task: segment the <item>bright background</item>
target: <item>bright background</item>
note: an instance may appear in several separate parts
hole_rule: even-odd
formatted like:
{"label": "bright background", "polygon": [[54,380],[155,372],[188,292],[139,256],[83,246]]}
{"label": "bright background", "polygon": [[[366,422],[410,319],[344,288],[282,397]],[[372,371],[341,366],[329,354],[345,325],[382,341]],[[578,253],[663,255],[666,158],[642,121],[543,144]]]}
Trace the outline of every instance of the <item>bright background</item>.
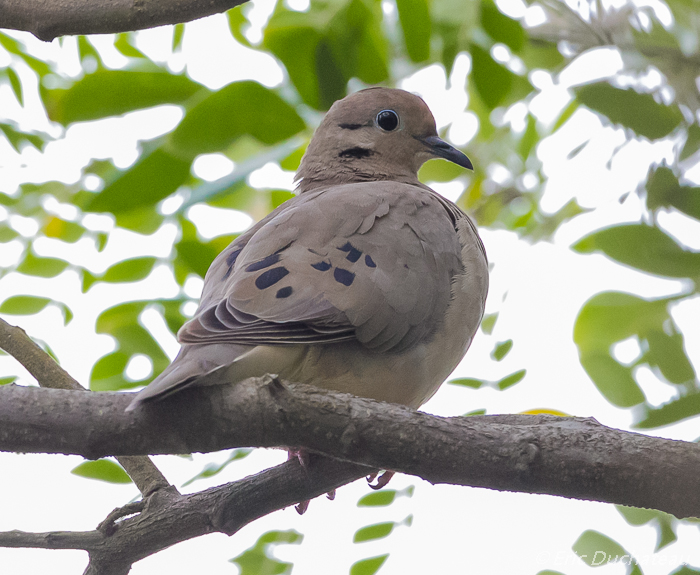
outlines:
{"label": "bright background", "polygon": [[[475,210],[492,269],[486,314],[499,314],[491,334],[479,332],[468,355],[452,376],[494,381],[526,368],[526,377],[505,392],[486,386],[478,390],[445,384],[423,410],[440,415],[458,415],[484,408],[489,414],[552,408],[576,416],[591,416],[606,425],[631,431],[640,412],[611,405],[596,389],[581,364],[571,332],[582,305],[599,291],[616,290],[647,298],[690,294],[669,309],[684,338],[684,348],[696,371],[700,364],[700,301],[689,279],[662,277],[622,266],[601,254],[585,255],[570,250],[580,239],[604,227],[649,219],[644,193],[636,193],[651,164],[674,163],[681,136],[677,134],[650,142],[580,106],[558,130],[551,129],[569,104],[574,86],[618,76],[626,67],[620,50],[611,46],[589,48],[555,73],[532,69],[528,76],[535,89],[530,99],[495,108],[489,117],[507,133],[522,134],[531,116],[543,127],[533,156],[540,165],[524,172],[516,185],[536,192],[539,214],[554,215],[572,200],[589,211],[563,221],[546,241],[508,221],[530,209],[511,201],[509,216],[485,221],[478,202]],[[450,486],[433,486],[415,477],[396,476],[389,487],[400,493],[391,507],[357,507],[358,499],[370,492],[363,480],[340,489],[334,502],[319,497],[301,518],[292,508],[268,515],[230,538],[215,534],[178,545],[135,564],[132,573],[236,573],[236,566],[228,561],[253,546],[262,532],[293,529],[304,535],[301,545],[278,545],[273,556],[294,564],[294,573],[344,573],[355,561],[390,553],[380,573],[536,573],[547,568],[571,575],[591,570],[570,549],[588,528],[605,534],[638,559],[645,574],[668,574],[685,562],[700,571],[700,532],[693,522],[674,523],[678,540],[654,554],[658,533],[653,523],[632,527],[613,505]],[[87,384],[95,361],[116,349],[113,337],[95,332],[96,319],[107,308],[128,301],[200,295],[201,279],[189,273],[181,288],[169,265],[160,261],[144,279],[127,283],[101,282],[82,294],[79,266],[98,276],[120,261],[141,256],[169,257],[180,228],[167,218],[153,233],[140,233],[117,226],[111,214],[84,214],[69,202],[43,196],[42,210],[68,221],[78,221],[93,234],[108,233],[107,245],[100,252],[90,234],[74,243],[38,235],[43,221],[0,207],[0,219],[20,236],[0,245],[0,301],[22,293],[62,301],[75,315],[66,326],[61,308],[52,304],[36,314],[2,315],[48,345],[69,373]],[[22,185],[57,181],[98,192],[104,184],[100,177],[84,173],[92,159],[107,160],[123,171],[136,163],[146,142],[173,131],[184,115],[181,105],[168,104],[63,128],[48,118],[36,89],[37,75],[8,51],[0,48],[0,68],[12,66],[23,86],[24,104],[19,105],[11,81],[0,85],[0,115],[22,132],[48,134],[52,139],[42,151],[26,144],[17,150],[0,138],[0,193],[17,198]],[[92,530],[108,512],[138,496],[133,485],[107,484],[70,474],[83,459],[73,456],[0,454],[0,530]],[[185,25],[180,49],[173,51],[173,27],[136,32],[129,41],[156,63],[215,90],[240,80],[254,80],[298,102],[284,67],[269,53],[250,49],[233,40],[226,16],[218,15]],[[391,74],[397,86],[421,95],[433,110],[440,132],[474,159],[485,197],[514,184],[513,167],[482,159],[489,151],[476,134],[484,122],[465,83],[472,72],[472,58],[461,51],[447,76],[443,64],[411,65],[397,58]],[[0,573],[80,573],[88,561],[84,552],[0,549]],[[92,71],[75,37],[45,44],[24,33],[6,33],[69,81]],[[244,230],[253,220],[249,214],[199,202],[185,212],[203,241]],[[286,454],[273,450],[258,450],[210,478],[199,480],[181,490],[189,493],[245,476],[284,461]],[[225,462],[229,453],[159,457],[154,462],[177,487],[212,462]],[[659,212],[654,222],[690,250],[700,250],[700,223],[677,210]],[[64,259],[72,265],[56,277],[38,277],[11,270],[25,255],[27,237],[40,256]],[[227,151],[198,155],[191,169],[199,184],[224,178],[240,165]],[[293,172],[272,161],[247,175],[250,188],[293,191]],[[678,397],[678,387],[660,384],[658,370],[640,367],[634,375],[650,406],[659,406]],[[157,309],[149,308],[138,318],[171,359],[177,353],[177,343]],[[255,0],[247,7],[248,41],[259,43],[276,2]],[[498,1],[502,13],[528,25],[544,21],[544,10],[514,0]],[[131,61],[114,47],[114,36],[90,37],[107,68],[124,68]],[[649,432],[672,439],[696,440],[700,434],[697,416]],[[353,545],[353,534],[362,526],[389,521],[397,523],[389,537]],[[455,202],[466,187],[473,191],[476,179],[461,175],[458,180],[430,184]],[[152,375],[152,359],[136,354],[125,369],[126,377],[137,382]],[[640,338],[628,338],[611,351],[621,363],[631,364],[640,354]],[[0,358],[0,376],[17,374],[22,385],[33,381],[9,356]],[[698,185],[700,170],[697,153],[681,166],[686,184]],[[653,16],[670,29],[675,17],[664,4],[648,2]],[[185,189],[160,203],[161,214],[173,213],[189,196]],[[665,86],[659,71],[637,79],[649,91]],[[396,4],[387,0],[381,4],[387,24],[397,30]],[[619,563],[597,567],[600,575],[629,573],[629,567]],[[298,106],[305,121],[312,127],[322,115],[311,107]],[[513,349],[497,362],[491,353],[506,340],[513,340]],[[288,1],[291,10],[307,11],[302,0]],[[491,53],[497,59],[504,44],[497,43]],[[351,90],[363,85],[352,79]]]}

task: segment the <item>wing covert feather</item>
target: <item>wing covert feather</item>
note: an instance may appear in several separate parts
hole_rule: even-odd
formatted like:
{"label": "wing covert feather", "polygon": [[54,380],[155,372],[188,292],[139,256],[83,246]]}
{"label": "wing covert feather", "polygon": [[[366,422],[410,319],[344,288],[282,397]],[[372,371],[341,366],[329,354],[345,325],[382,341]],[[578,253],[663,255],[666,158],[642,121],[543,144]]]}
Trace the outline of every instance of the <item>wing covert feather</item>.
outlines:
{"label": "wing covert feather", "polygon": [[461,270],[460,246],[453,222],[441,199],[425,188],[394,182],[383,181],[349,184],[302,194],[284,204],[231,244],[215,261],[208,272],[201,304],[197,314],[179,333],[181,341],[188,343],[222,342],[256,344],[282,344],[303,341],[320,343],[355,338],[368,348],[380,351],[400,351],[429,336],[443,318],[450,300],[452,277]]}

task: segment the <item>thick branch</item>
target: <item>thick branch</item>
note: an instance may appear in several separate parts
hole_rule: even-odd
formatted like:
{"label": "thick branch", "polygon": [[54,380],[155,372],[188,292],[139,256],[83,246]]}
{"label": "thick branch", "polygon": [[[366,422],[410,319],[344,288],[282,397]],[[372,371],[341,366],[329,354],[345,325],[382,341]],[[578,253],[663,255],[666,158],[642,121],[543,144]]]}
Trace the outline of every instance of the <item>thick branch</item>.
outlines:
{"label": "thick branch", "polygon": [[160,0],[156,1],[142,0],[53,0],[49,2],[45,0],[0,0],[0,27],[31,32],[41,40],[50,41],[59,36],[67,35],[117,33],[186,22],[228,10],[245,2],[247,0]]}
{"label": "thick branch", "polygon": [[92,458],[115,454],[204,452],[247,446],[304,448],[338,459],[419,476],[433,483],[447,483],[533,493],[542,493],[659,509],[681,517],[700,516],[700,445],[651,437],[607,428],[590,419],[543,416],[495,416],[440,418],[399,406],[321,390],[300,384],[283,385],[264,378],[230,386],[197,387],[131,413],[124,412],[132,397],[117,393],[87,394],[9,386],[0,389],[0,450],[30,452],[77,453]]}
{"label": "thick branch", "polygon": [[[65,371],[20,328],[11,325],[0,318],[0,347],[20,362],[42,387],[80,391],[86,391],[84,387]],[[117,458],[144,497],[159,489],[169,487],[167,480],[147,456],[131,457],[127,456]]]}

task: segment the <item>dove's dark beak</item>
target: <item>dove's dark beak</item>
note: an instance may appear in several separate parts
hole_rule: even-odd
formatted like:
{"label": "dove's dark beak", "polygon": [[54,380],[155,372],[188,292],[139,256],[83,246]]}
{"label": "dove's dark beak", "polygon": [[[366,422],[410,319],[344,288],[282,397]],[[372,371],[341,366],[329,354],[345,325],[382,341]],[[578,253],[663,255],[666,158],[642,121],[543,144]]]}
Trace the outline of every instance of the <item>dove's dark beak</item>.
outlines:
{"label": "dove's dark beak", "polygon": [[436,136],[430,136],[422,140],[436,157],[443,158],[467,169],[473,170],[473,166],[472,163],[466,155],[438,137]]}

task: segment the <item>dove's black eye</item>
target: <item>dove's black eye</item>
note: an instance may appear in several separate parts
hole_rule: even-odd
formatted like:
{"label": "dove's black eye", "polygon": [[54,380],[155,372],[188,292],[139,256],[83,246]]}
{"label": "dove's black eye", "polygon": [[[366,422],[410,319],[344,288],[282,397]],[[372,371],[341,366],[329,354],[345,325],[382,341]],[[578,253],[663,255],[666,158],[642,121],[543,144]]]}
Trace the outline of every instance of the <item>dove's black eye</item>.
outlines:
{"label": "dove's black eye", "polygon": [[376,121],[377,125],[383,130],[388,132],[393,131],[398,127],[399,123],[399,118],[396,112],[392,110],[382,110],[377,114]]}

